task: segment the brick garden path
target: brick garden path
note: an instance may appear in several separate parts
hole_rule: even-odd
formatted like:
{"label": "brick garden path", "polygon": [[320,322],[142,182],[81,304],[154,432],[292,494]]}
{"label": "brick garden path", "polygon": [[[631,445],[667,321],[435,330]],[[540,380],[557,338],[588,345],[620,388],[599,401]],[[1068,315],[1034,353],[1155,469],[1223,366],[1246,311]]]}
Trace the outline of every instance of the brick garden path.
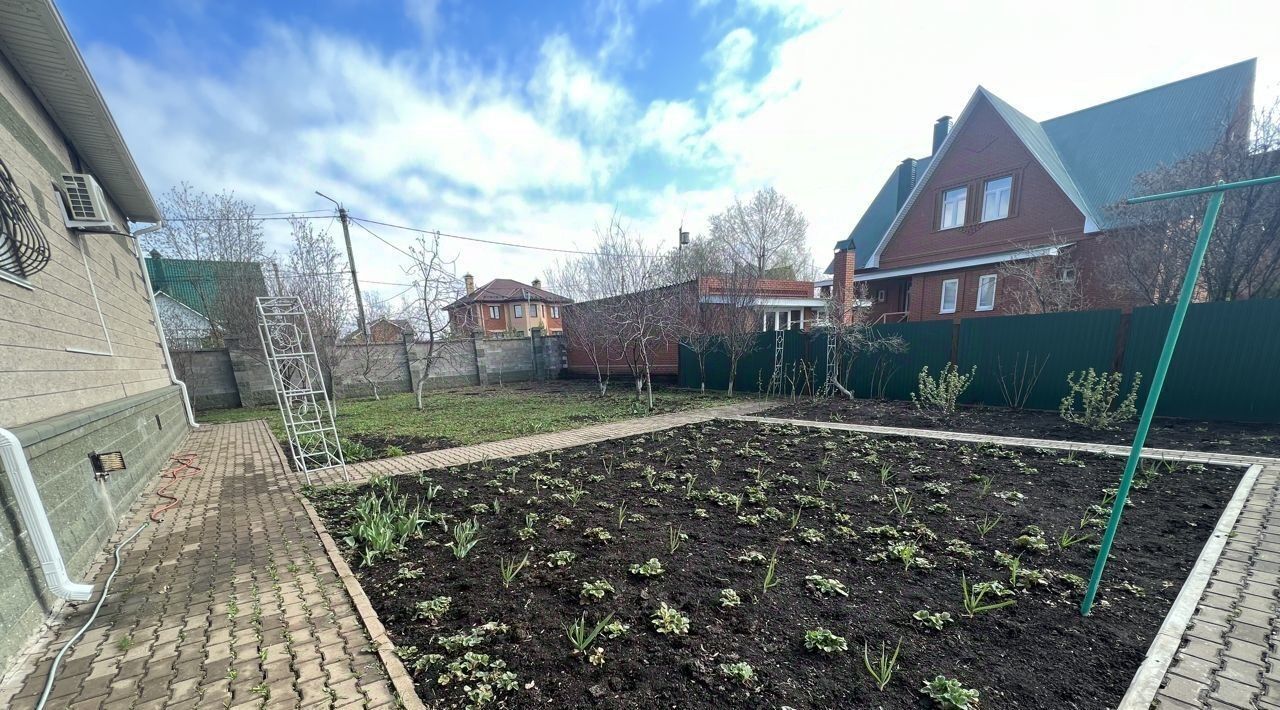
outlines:
{"label": "brick garden path", "polygon": [[[289,471],[279,447],[264,420],[202,427],[190,434],[182,451],[194,451],[204,472],[169,488],[183,503],[141,533],[122,554],[123,564],[99,617],[63,660],[47,708],[333,707],[394,707],[396,698],[352,604],[299,499],[300,476]],[[544,451],[756,411],[767,406],[758,401],[652,417],[355,465],[352,478]],[[93,604],[82,603],[46,632],[0,690],[0,707],[31,708],[41,694],[54,656],[88,618]],[[131,511],[107,550],[142,524],[158,501],[153,492],[158,480]],[[113,566],[106,553],[92,581],[99,590]],[[324,483],[342,479],[329,471]]]}
{"label": "brick garden path", "polygon": [[[1263,465],[1242,508],[1156,696],[1160,710],[1216,709],[1255,710],[1280,710],[1280,459],[1145,448],[1144,455],[1186,461],[1208,461]],[[739,419],[873,433],[902,435],[958,441],[991,442],[1009,445],[1100,452],[1126,457],[1130,447],[864,425],[788,420],[746,415]]]}

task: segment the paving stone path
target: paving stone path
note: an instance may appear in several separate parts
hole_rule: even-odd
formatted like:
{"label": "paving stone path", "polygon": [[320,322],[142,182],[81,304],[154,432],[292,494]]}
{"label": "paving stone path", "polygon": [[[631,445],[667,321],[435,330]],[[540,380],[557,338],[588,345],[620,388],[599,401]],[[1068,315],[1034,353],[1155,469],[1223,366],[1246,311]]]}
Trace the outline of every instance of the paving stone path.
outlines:
{"label": "paving stone path", "polygon": [[[123,564],[99,617],[64,659],[50,697],[48,708],[333,707],[394,707],[395,698],[351,604],[293,488],[294,480],[265,421],[201,427],[189,435],[182,450],[195,452],[203,472],[169,488],[182,504],[143,531],[123,553]],[[32,708],[42,691],[54,656],[89,616],[92,604],[84,603],[48,633],[0,698],[0,707]],[[158,499],[150,492],[143,495],[114,539],[119,541],[147,520]],[[99,590],[111,570],[109,554],[93,580]]]}
{"label": "paving stone path", "polygon": [[[1280,710],[1280,459],[1226,454],[1178,451],[1148,448],[1143,455],[1186,461],[1228,462],[1262,467],[1197,605],[1155,697],[1159,710],[1218,709],[1251,710]],[[842,423],[815,422],[744,415],[743,420],[940,439],[1099,452],[1126,457],[1130,447]]]}

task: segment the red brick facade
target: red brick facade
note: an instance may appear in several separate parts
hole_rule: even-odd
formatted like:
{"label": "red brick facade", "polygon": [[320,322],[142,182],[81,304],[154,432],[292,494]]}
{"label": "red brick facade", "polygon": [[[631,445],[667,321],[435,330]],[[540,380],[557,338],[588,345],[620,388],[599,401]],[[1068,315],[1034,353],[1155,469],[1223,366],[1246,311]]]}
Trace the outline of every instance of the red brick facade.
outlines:
{"label": "red brick facade", "polygon": [[[928,179],[904,213],[890,241],[882,249],[876,270],[885,272],[1040,247],[1067,245],[1081,291],[1083,308],[1132,307],[1135,303],[1119,296],[1101,274],[1106,252],[1113,243],[1100,233],[1084,234],[1085,217],[984,96],[978,95],[966,121],[957,128],[950,145],[931,167]],[[1000,264],[990,264],[862,281],[870,298],[873,319],[890,322],[969,318],[1009,314],[1011,290],[1019,286],[1000,275]],[[1007,217],[983,222],[981,218],[986,181],[1008,176],[1013,179]],[[962,226],[941,229],[944,192],[960,187],[968,188]],[[978,285],[982,275],[997,275],[994,308],[977,311]],[[842,262],[852,263],[852,253],[837,252],[833,270],[833,293],[852,275],[842,269]],[[955,312],[941,312],[943,282],[958,280]]]}

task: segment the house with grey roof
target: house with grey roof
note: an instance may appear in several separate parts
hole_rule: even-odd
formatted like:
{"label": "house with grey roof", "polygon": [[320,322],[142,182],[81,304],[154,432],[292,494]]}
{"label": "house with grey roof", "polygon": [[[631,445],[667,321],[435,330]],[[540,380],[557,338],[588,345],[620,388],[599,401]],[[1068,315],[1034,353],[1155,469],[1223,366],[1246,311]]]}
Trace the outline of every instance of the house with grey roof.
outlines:
{"label": "house with grey roof", "polygon": [[1124,248],[1122,238],[1112,238],[1123,225],[1115,207],[1133,194],[1135,178],[1215,147],[1232,131],[1247,129],[1253,96],[1256,60],[1248,60],[1047,120],[1034,120],[980,85],[954,122],[948,115],[935,122],[931,155],[903,160],[890,173],[847,237],[837,242],[825,285],[836,298],[865,298],[877,323],[980,317],[1007,313],[1018,285],[1000,277],[1001,265],[1030,260],[1067,264],[1048,276],[1068,283],[1082,294],[1083,307],[1132,307],[1109,282],[1102,267],[1109,249]]}

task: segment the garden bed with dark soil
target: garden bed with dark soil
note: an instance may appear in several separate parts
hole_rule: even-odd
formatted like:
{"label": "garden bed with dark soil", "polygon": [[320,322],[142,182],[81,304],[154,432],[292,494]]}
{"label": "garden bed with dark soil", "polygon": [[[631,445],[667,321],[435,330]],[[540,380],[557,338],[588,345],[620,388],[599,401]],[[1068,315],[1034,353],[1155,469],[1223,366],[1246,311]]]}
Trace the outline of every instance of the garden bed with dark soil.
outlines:
{"label": "garden bed with dark soil", "polygon": [[[1092,617],[1079,617],[1078,605],[1122,461],[1115,458],[720,420],[541,455],[383,479],[362,487],[334,486],[311,494],[346,555],[428,706],[656,708],[766,707],[825,708],[917,708],[938,706],[920,689],[940,674],[980,693],[981,708],[1104,708],[1118,703],[1242,473],[1235,468],[1148,464],[1139,474]],[[881,692],[864,666],[864,643],[877,660],[882,643],[900,647],[896,669]],[[565,629],[585,613],[588,628],[611,615],[614,623],[576,654]],[[1013,604],[967,614],[961,580],[986,592],[980,604]],[[458,559],[456,525],[476,521],[479,541]],[[807,646],[807,633],[829,631],[829,652]],[[500,567],[519,563],[528,560],[505,586]],[[414,528],[413,520],[427,521],[398,548],[396,537]],[[775,551],[774,586],[764,589]],[[667,609],[666,634],[653,619]]]}
{"label": "garden bed with dark soil", "polygon": [[[1136,418],[1113,431],[1097,431],[1065,421],[1055,412],[1036,410],[1017,411],[996,407],[961,407],[954,416],[942,421],[920,413],[910,401],[832,398],[827,400],[784,405],[770,410],[764,415],[771,417],[866,424],[879,426],[936,429],[1005,436],[1126,445],[1131,445],[1136,428]],[[1158,417],[1152,424],[1145,446],[1157,448],[1280,457],[1280,424],[1199,421]]]}
{"label": "garden bed with dark soil", "polygon": [[344,437],[367,449],[373,455],[363,456],[359,460],[365,460],[442,450],[463,445],[456,440],[443,437],[428,437],[409,435],[382,435],[362,433],[356,433]]}

